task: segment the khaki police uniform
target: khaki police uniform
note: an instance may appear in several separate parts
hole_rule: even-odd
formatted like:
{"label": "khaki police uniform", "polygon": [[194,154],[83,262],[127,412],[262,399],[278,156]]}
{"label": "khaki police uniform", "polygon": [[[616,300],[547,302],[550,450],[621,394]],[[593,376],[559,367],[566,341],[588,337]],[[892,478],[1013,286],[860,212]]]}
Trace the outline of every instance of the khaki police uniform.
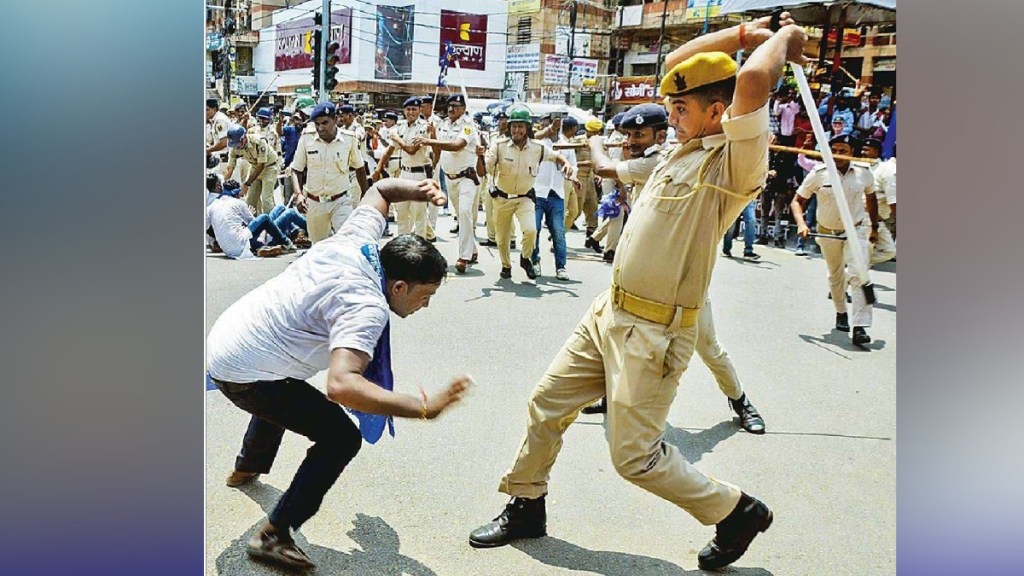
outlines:
{"label": "khaki police uniform", "polygon": [[[484,208],[488,241],[496,242],[496,232],[493,205],[493,199],[490,194],[490,190],[494,187],[493,174],[488,172],[480,187],[480,201]],[[498,130],[490,130],[487,140],[487,145],[488,149],[494,146],[498,139],[505,138]]]}
{"label": "khaki police uniform", "polygon": [[[366,132],[364,127],[358,122],[354,120],[350,126],[339,126],[339,129],[343,129],[353,133],[358,141],[360,156],[365,160],[364,150],[366,146]],[[354,170],[350,170],[349,173],[350,192],[349,197],[354,210],[361,199],[362,192],[360,187]]]}
{"label": "khaki police uniform", "polygon": [[[592,235],[599,223],[597,213],[599,201],[593,175],[592,169],[588,167],[578,167],[578,178],[581,183],[581,188],[578,192],[575,207],[575,212],[572,216],[572,220],[568,220],[570,215],[567,207],[567,230],[576,219],[581,212],[585,219],[587,235]],[[582,162],[591,161],[589,148],[585,146],[576,150],[577,156],[577,165]],[[587,138],[581,135],[574,138],[570,141],[575,143],[580,142],[586,144]]]}
{"label": "khaki police uniform", "polygon": [[[206,122],[206,146],[214,146],[219,141],[227,137],[227,132],[231,122],[227,115],[222,112],[218,111],[211,119]],[[212,170],[207,169],[207,172],[216,174],[223,179],[226,171],[226,160],[230,149],[225,148],[212,154],[220,159],[220,163]]]}
{"label": "khaki police uniform", "polygon": [[[837,313],[847,313],[846,284],[851,288],[852,313],[849,324],[853,327],[869,327],[872,322],[872,305],[867,303],[862,287],[866,280],[860,277],[854,262],[850,244],[844,240],[816,238],[828,267],[828,278],[831,296]],[[874,177],[866,166],[852,162],[845,173],[840,175],[842,186],[859,239],[864,261],[869,262],[871,245],[869,241],[870,221],[865,208],[865,195],[874,193]],[[823,163],[818,166],[807,175],[796,193],[807,200],[816,192],[818,196],[817,217],[817,233],[846,236],[827,169]]]}
{"label": "khaki police uniform", "polygon": [[521,253],[525,258],[532,254],[537,236],[533,187],[541,162],[550,158],[551,152],[536,140],[527,139],[522,148],[514,144],[511,138],[503,137],[496,140],[488,150],[485,159],[487,172],[494,175],[494,185],[490,192],[493,200],[496,239],[503,268],[511,268],[510,250],[513,217],[518,220],[523,236]]}
{"label": "khaki police uniform", "polygon": [[767,175],[768,141],[768,110],[766,106],[734,119],[728,109],[722,123],[724,133],[680,144],[660,162],[639,194],[620,241],[613,269],[613,286],[598,297],[552,363],[531,397],[528,429],[516,461],[501,481],[500,490],[511,495],[533,499],[547,493],[547,481],[564,433],[581,408],[608,394],[607,436],[615,471],[631,482],[681,507],[707,526],[721,521],[735,508],[741,493],[736,486],[705,476],[663,439],[666,418],[697,342],[700,310],[705,303],[719,239],[746,205],[759,193]]}
{"label": "khaki police uniform", "polygon": [[871,265],[877,264],[896,258],[896,247],[894,238],[895,224],[895,218],[890,207],[897,203],[896,188],[896,159],[892,158],[886,161],[875,163],[871,169],[874,179],[874,186],[877,199],[879,218],[878,241],[873,245],[871,253]]}
{"label": "khaki police uniform", "polygon": [[479,178],[476,173],[477,157],[475,150],[479,140],[477,127],[469,115],[464,113],[454,122],[449,119],[443,120],[437,128],[437,139],[446,143],[464,139],[466,146],[457,152],[441,151],[439,166],[447,178],[448,193],[456,210],[459,221],[459,259],[470,260],[477,251],[475,236],[475,221]]}
{"label": "khaki police uniform", "polygon": [[[439,211],[439,207],[432,203],[426,203],[425,207],[427,222],[426,238],[432,240],[436,238],[436,230]],[[425,120],[429,124],[433,124],[436,131],[447,118],[443,119],[434,112]],[[436,161],[433,155],[433,149],[428,147],[428,156],[431,160],[432,166]]]}
{"label": "khaki police uniform", "polygon": [[313,126],[312,133],[305,130],[300,138],[292,164],[293,171],[307,171],[303,193],[307,202],[307,228],[310,241],[315,243],[330,236],[332,231],[337,232],[353,210],[350,200],[351,186],[348,173],[364,166],[359,144],[353,132],[338,128],[335,138],[330,142],[323,141]]}
{"label": "khaki police uniform", "polygon": [[[663,147],[657,143],[645,150],[643,157],[626,160],[620,160],[616,164],[617,179],[607,178],[603,181],[617,181],[621,183],[620,196],[620,201],[631,206],[635,197],[643,187],[659,161]],[[605,220],[592,237],[599,242],[607,236],[607,240],[604,245],[605,251],[615,251],[625,223],[625,206],[618,216]]]}
{"label": "khaki police uniform", "polygon": [[280,171],[279,164],[279,157],[269,143],[256,132],[251,135],[247,132],[245,145],[230,150],[227,172],[233,172],[239,160],[244,160],[254,167],[260,164],[264,164],[264,168],[260,173],[250,184],[245,200],[248,205],[258,214],[270,213],[275,204],[273,194]]}
{"label": "khaki police uniform", "polygon": [[[402,202],[396,204],[398,234],[413,233],[425,238],[429,238],[426,204],[421,202]],[[400,177],[407,180],[421,181],[432,177],[432,162],[429,155],[430,148],[422,145],[415,154],[410,155],[396,145],[392,144],[395,150],[401,152],[400,171]],[[420,117],[411,124],[403,117],[392,130],[404,141],[406,145],[411,145],[413,139],[419,136],[427,137],[427,122]]]}

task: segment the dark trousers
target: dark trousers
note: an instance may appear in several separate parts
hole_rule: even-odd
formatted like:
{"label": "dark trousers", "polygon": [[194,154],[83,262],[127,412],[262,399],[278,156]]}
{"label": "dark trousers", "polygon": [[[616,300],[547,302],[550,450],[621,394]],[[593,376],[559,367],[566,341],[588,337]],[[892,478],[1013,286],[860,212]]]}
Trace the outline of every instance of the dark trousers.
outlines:
{"label": "dark trousers", "polygon": [[269,516],[270,523],[277,529],[296,529],[317,512],[325,495],[361,447],[361,437],[358,428],[339,405],[327,399],[325,395],[304,381],[291,379],[243,384],[226,383],[214,380],[215,385],[238,407],[252,415],[234,468],[240,472],[269,473],[286,429],[305,436],[314,442],[287,489]]}

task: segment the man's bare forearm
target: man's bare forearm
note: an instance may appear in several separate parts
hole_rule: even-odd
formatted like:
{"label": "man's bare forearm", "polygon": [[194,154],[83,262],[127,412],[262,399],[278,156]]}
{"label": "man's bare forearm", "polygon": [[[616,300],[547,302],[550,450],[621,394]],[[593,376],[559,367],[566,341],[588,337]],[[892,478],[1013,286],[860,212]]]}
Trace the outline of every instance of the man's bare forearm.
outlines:
{"label": "man's bare forearm", "polygon": [[703,35],[689,41],[673,51],[666,57],[664,69],[670,70],[682,62],[698,53],[719,51],[731,54],[741,50],[738,25]]}

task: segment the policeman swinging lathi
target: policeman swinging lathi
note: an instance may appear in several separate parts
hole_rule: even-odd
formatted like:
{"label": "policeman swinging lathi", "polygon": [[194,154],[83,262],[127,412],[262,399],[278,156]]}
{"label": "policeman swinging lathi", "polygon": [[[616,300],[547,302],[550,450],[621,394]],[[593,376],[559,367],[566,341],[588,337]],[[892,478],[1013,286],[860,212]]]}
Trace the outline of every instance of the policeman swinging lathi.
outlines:
{"label": "policeman swinging lathi", "polygon": [[[768,17],[700,37],[673,51],[665,61],[670,70],[660,88],[680,142],[657,167],[637,199],[614,260],[612,287],[599,296],[548,367],[529,400],[527,430],[516,459],[499,483],[499,490],[513,497],[496,520],[481,526],[468,535],[473,547],[499,547],[521,538],[534,538],[546,535],[545,499],[551,470],[562,446],[562,437],[581,409],[606,394],[608,398],[607,435],[612,463],[621,477],[683,509],[702,524],[716,527],[716,535],[697,555],[700,569],[717,569],[739,560],[756,536],[770,527],[774,515],[766,505],[727,482],[706,476],[687,461],[673,445],[664,442],[665,421],[698,340],[698,318],[706,300],[719,239],[743,209],[761,191],[767,175],[769,90],[780,79],[787,61],[804,64],[803,47],[808,35],[784,13],[780,30],[772,33]],[[741,71],[728,55],[742,48],[753,49]]]}

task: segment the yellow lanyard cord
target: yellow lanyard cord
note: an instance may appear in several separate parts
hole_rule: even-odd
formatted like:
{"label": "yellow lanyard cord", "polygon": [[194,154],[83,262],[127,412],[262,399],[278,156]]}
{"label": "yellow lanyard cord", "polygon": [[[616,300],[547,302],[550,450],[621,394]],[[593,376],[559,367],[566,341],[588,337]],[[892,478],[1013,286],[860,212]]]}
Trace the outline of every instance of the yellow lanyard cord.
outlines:
{"label": "yellow lanyard cord", "polygon": [[[682,196],[669,196],[651,195],[652,199],[672,201],[683,201],[688,199],[699,191],[700,189],[705,187],[713,189],[727,195],[742,199],[748,199],[749,195],[740,194],[713,184],[704,182],[704,178],[712,160],[716,159],[719,154],[724,150],[724,146],[715,149],[704,159],[698,172],[697,183],[690,192]],[[666,175],[658,179],[654,186],[666,184],[672,180],[671,176]]]}

